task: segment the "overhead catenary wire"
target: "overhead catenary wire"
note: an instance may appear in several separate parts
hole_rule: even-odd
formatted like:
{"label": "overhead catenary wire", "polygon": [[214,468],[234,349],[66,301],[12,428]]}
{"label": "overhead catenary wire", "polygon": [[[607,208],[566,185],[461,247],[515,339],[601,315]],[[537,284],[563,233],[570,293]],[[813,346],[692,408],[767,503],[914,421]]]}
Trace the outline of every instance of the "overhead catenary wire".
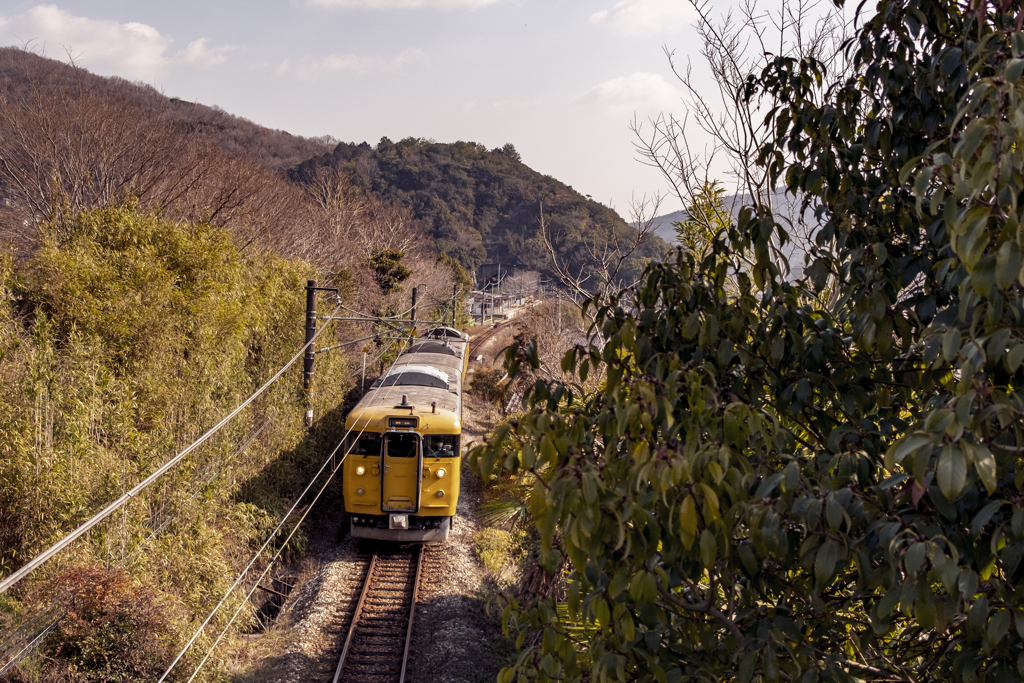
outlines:
{"label": "overhead catenary wire", "polygon": [[[36,648],[67,614],[67,599],[61,599],[35,615],[31,620],[9,636],[0,647],[0,651],[9,655],[5,661],[0,660],[0,676],[18,664],[24,657]],[[199,485],[195,487],[188,499],[192,500],[202,491],[203,487],[223,471],[224,466],[245,451],[274,420],[277,411],[274,411],[256,428],[245,437],[245,442],[217,467],[209,469],[201,475]],[[177,513],[160,522],[152,531],[149,536],[140,543],[131,556],[135,556],[146,545],[155,538],[181,514]],[[395,345],[393,341],[385,346],[374,357],[374,362],[384,355]],[[122,566],[128,558],[123,558],[117,565]],[[18,651],[9,656],[14,647],[19,647]],[[158,515],[165,509],[162,507],[154,514]],[[332,457],[337,453],[337,447],[332,453]],[[21,646],[16,645],[20,640]]]}
{"label": "overhead catenary wire", "polygon": [[[12,650],[17,642],[23,643],[20,649],[4,661],[0,660],[0,676],[6,673],[36,647],[60,622],[67,614],[66,606],[68,601],[66,595],[36,614],[30,621],[19,628],[0,645],[0,652],[7,656]],[[193,500],[203,489],[206,485],[222,471],[224,466],[246,450],[271,423],[276,413],[271,413],[258,428],[251,432],[244,443],[218,467],[213,469],[213,473],[205,474],[194,489],[186,502]],[[154,528],[148,537],[142,541],[128,557],[121,560],[117,566],[122,566],[129,558],[133,557],[179,516],[179,513],[164,520]],[[34,635],[29,635],[41,621],[45,622]],[[162,506],[153,516],[161,514],[166,506]]]}
{"label": "overhead catenary wire", "polygon": [[384,316],[384,317],[367,314],[339,303],[339,308],[360,316],[366,320],[378,321],[390,319],[395,320],[401,320],[401,316],[408,314],[415,308],[411,306],[403,311],[397,313],[392,316]]}
{"label": "overhead catenary wire", "polygon": [[[206,627],[239,585],[264,552],[322,474],[332,463],[334,457],[353,430],[348,428],[331,453],[292,506],[255,554],[223,597],[198,628],[192,637],[171,663],[157,682],[162,683],[200,636]],[[348,453],[347,451],[338,463],[333,466],[330,476],[300,519],[256,583],[259,583],[287,545],[289,541],[338,470]],[[198,673],[244,606],[243,602],[207,652],[189,679],[190,682]],[[357,435],[357,439],[365,430],[365,424]],[[387,389],[386,396],[394,389],[393,385]],[[247,599],[254,592],[255,587],[247,594]],[[392,361],[391,368],[397,363],[397,357]],[[359,416],[366,410],[365,406]]]}
{"label": "overhead catenary wire", "polygon": [[314,335],[281,369],[254,393],[219,422],[186,448],[133,488],[42,553],[0,582],[0,595],[91,529],[140,493],[174,466],[208,440],[258,397],[284,374],[307,350],[328,326],[322,326]]}

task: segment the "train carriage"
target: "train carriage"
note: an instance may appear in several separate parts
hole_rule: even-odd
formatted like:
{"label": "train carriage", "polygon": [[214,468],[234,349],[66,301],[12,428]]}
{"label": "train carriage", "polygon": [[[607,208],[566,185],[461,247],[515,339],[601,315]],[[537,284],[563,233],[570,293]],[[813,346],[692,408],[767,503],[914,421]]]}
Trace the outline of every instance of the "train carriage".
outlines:
{"label": "train carriage", "polygon": [[468,335],[443,326],[414,341],[385,375],[376,380],[345,420],[349,434],[343,471],[345,511],[349,515],[351,535],[358,537],[409,542],[436,542],[446,540],[457,505],[460,481],[461,449],[462,383],[468,360]]}

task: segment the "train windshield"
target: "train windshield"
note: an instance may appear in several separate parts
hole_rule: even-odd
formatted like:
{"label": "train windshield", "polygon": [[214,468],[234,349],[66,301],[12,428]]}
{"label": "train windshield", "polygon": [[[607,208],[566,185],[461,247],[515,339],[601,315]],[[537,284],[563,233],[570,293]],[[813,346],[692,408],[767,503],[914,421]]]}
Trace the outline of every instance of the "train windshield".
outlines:
{"label": "train windshield", "polygon": [[391,458],[415,458],[417,455],[417,435],[408,433],[389,433],[387,436],[387,455]]}
{"label": "train windshield", "polygon": [[353,434],[349,436],[349,453],[354,455],[371,456],[379,456],[381,449],[381,434],[364,432],[360,434]]}
{"label": "train windshield", "polygon": [[458,435],[424,435],[424,457],[447,458],[454,457],[458,457],[459,451],[459,439]]}

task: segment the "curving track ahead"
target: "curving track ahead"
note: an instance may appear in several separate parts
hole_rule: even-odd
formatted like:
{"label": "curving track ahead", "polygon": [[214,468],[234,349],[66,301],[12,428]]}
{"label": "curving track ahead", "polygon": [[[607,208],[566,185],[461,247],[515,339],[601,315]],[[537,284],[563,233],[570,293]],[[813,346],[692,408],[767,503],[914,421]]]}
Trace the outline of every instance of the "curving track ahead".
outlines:
{"label": "curving track ahead", "polygon": [[332,683],[404,683],[409,656],[415,607],[422,570],[423,551],[421,546],[409,547],[391,547],[378,549],[372,557]]}
{"label": "curving track ahead", "polygon": [[495,335],[505,328],[521,322],[514,318],[500,323],[473,336],[470,341],[469,350],[470,358],[473,359],[478,353],[480,348]]}

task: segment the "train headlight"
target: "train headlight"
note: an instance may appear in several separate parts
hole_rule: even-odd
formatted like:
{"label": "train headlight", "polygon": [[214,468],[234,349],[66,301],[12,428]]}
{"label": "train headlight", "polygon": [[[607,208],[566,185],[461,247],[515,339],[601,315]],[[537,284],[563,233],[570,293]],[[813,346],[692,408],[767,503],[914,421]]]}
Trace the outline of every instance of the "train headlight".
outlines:
{"label": "train headlight", "polygon": [[366,491],[362,488],[358,488],[356,491],[357,495],[363,495],[365,492]]}
{"label": "train headlight", "polygon": [[436,494],[436,497],[441,498],[443,498],[445,494],[443,490],[439,490]]}
{"label": "train headlight", "polygon": [[436,476],[439,478],[444,478],[446,475],[446,470],[442,468],[441,468],[436,471]]}
{"label": "train headlight", "polygon": [[355,471],[356,475],[362,476],[361,475],[365,474],[366,469],[362,466],[358,466]]}

